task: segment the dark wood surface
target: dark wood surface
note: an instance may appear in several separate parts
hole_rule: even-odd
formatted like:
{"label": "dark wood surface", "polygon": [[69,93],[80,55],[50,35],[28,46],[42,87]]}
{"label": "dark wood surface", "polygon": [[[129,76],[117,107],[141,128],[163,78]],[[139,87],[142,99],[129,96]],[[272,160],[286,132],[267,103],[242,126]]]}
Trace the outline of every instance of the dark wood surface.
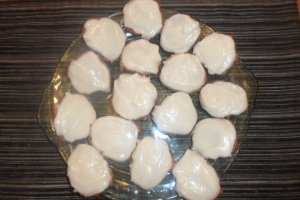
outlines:
{"label": "dark wood surface", "polygon": [[[227,33],[233,33],[241,58],[255,75],[258,82],[259,90],[247,137],[238,157],[221,181],[224,192],[220,199],[300,199],[300,23],[298,18],[296,1],[268,0],[247,1],[229,0],[203,0],[175,1],[167,0],[160,2],[163,8],[173,9],[196,17],[216,30]],[[97,16],[106,16],[121,10],[125,1],[108,0],[104,1],[89,0],[83,1],[63,1],[59,0],[45,1],[5,1],[0,1],[0,199],[80,199],[79,195],[73,194],[66,177],[66,167],[55,148],[46,138],[37,121],[37,112],[43,91],[49,83],[58,61],[72,41],[79,33],[83,23],[87,18]]]}

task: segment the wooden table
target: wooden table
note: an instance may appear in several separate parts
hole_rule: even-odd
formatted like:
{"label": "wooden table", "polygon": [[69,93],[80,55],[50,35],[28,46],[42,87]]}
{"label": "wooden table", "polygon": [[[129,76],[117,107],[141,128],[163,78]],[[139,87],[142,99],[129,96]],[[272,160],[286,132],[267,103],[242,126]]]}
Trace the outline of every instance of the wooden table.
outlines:
{"label": "wooden table", "polygon": [[[225,193],[219,199],[300,199],[300,24],[295,0],[253,0],[249,1],[227,0],[190,0],[186,1],[176,0],[160,0],[163,8],[173,9],[196,17],[216,30],[227,33],[233,33],[241,58],[255,75],[258,81],[259,89],[255,108],[252,117],[247,138],[237,159],[222,179],[222,185]],[[73,194],[66,177],[66,167],[55,148],[47,139],[37,123],[37,112],[43,91],[51,80],[56,64],[66,49],[81,30],[83,22],[89,17],[106,16],[121,10],[125,1],[110,0],[100,1],[93,0],[71,1],[54,0],[50,1],[27,1],[1,0],[0,5],[0,199],[80,199],[79,195]]]}

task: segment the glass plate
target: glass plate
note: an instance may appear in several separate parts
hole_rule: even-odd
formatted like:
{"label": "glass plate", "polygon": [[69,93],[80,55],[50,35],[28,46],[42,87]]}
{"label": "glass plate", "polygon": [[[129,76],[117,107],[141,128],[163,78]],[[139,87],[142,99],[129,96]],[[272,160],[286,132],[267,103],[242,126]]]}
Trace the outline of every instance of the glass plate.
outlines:
{"label": "glass plate", "polygon": [[[72,43],[58,64],[52,80],[49,86],[45,91],[40,107],[38,118],[41,125],[50,141],[55,145],[66,163],[72,149],[77,145],[81,143],[89,143],[88,139],[84,139],[71,143],[66,142],[55,134],[54,124],[53,123],[57,107],[66,92],[76,93],[72,86],[70,81],[67,76],[68,67],[71,61],[79,57],[81,54],[89,49],[85,44],[80,34]],[[241,61],[237,59],[232,69],[225,76],[208,76],[208,81],[221,80],[230,81],[239,85],[245,89],[247,93],[249,105],[247,111],[238,116],[234,116],[229,118],[234,124],[237,131],[237,142],[231,158],[220,158],[216,160],[209,160],[221,177],[224,174],[236,157],[247,132],[249,117],[253,108],[257,87],[256,81],[254,77],[245,67]],[[102,195],[112,199],[174,199],[178,198],[175,189],[175,181],[173,176],[169,173],[159,185],[151,190],[146,191],[133,184],[130,180],[129,161],[123,163],[119,163],[108,160],[115,176],[115,180],[112,184]],[[135,121],[141,129],[139,136],[140,139],[147,135],[164,139],[169,145],[175,160],[181,157],[186,150],[191,147],[191,135],[185,136],[170,136],[163,134],[157,130],[154,124],[149,120],[146,121],[140,120]],[[100,92],[96,92],[87,96],[97,112],[97,118],[108,115],[116,115],[110,103],[111,95],[107,93]],[[162,86],[157,76],[151,76],[151,80],[158,90],[159,95],[157,101],[159,105],[164,98],[174,92]],[[122,13],[116,13],[110,17],[119,23],[126,33],[127,42],[141,38],[139,36],[134,36],[123,27],[123,17]],[[198,112],[198,120],[210,117],[200,106],[198,97],[199,91],[190,95]],[[112,82],[120,75],[119,60],[112,63],[107,63],[111,71]],[[214,31],[210,27],[200,22],[201,30],[200,40]],[[169,10],[162,10],[163,19],[165,19],[177,13],[177,12]],[[165,61],[171,54],[164,51],[160,48],[160,54]],[[159,35],[150,41],[159,45]]]}

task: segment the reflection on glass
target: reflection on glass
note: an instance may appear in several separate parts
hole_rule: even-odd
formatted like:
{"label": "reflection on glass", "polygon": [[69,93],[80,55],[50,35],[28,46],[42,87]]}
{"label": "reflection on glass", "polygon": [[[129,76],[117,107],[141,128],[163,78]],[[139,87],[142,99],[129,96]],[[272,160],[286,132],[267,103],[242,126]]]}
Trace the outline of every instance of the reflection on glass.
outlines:
{"label": "reflection on glass", "polygon": [[57,105],[58,101],[57,97],[53,97],[53,101],[55,105],[56,103]]}
{"label": "reflection on glass", "polygon": [[156,128],[156,126],[153,126],[152,129],[152,133],[155,138],[163,139],[166,140],[170,139],[169,136],[163,133]]}

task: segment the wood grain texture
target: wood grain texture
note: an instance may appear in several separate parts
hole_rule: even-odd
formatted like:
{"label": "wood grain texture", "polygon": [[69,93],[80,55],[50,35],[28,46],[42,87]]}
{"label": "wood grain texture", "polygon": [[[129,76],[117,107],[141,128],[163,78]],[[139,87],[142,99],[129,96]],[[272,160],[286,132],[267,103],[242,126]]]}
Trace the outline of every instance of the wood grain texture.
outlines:
{"label": "wood grain texture", "polygon": [[[227,33],[233,33],[241,58],[255,75],[258,81],[259,90],[255,107],[250,124],[247,138],[237,159],[222,179],[222,186],[225,193],[218,199],[300,199],[300,60],[300,23],[298,18],[296,1],[292,0],[255,1],[221,0],[190,0],[186,1],[176,0],[160,0],[162,8],[173,9],[196,17],[216,30]],[[120,11],[125,1],[110,0],[100,1],[95,0],[69,1],[54,0],[49,2],[24,0],[22,1],[0,1],[0,199],[82,199],[77,195],[72,193],[66,175],[66,167],[55,148],[47,139],[37,123],[37,112],[43,91],[51,80],[56,64],[67,48],[80,31],[83,23],[87,18],[97,16],[105,16]]]}

